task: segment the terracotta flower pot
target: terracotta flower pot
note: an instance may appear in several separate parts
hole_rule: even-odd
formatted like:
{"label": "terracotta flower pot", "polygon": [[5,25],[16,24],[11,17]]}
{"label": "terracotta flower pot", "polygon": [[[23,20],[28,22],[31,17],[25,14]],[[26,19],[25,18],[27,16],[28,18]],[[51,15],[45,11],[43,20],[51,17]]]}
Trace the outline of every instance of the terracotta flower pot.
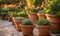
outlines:
{"label": "terracotta flower pot", "polygon": [[43,14],[37,13],[39,19],[43,19],[46,18],[45,14]]}
{"label": "terracotta flower pot", "polygon": [[52,15],[46,14],[47,19],[51,22],[58,23],[60,23],[60,15]]}
{"label": "terracotta flower pot", "polygon": [[55,33],[60,33],[60,27],[59,29],[60,25],[60,15],[52,15],[46,14],[47,18],[51,23],[52,29]]}
{"label": "terracotta flower pot", "polygon": [[41,26],[37,25],[37,27],[39,35],[50,35],[49,32],[51,29],[51,27],[49,26]]}
{"label": "terracotta flower pot", "polygon": [[31,20],[33,23],[37,21],[38,19],[37,13],[29,13],[28,15]]}
{"label": "terracotta flower pot", "polygon": [[33,33],[34,25],[21,25],[22,31],[24,36],[25,34],[26,36],[29,35],[33,35]]}
{"label": "terracotta flower pot", "polygon": [[16,21],[15,17],[12,17],[12,25],[15,25],[15,19]]}
{"label": "terracotta flower pot", "polygon": [[51,25],[52,29],[51,30],[55,31],[53,32],[59,34],[60,32],[60,23],[53,23],[52,21]]}
{"label": "terracotta flower pot", "polygon": [[15,26],[18,31],[22,31],[21,28],[21,23],[22,25],[21,21],[15,20],[14,24],[15,22]]}
{"label": "terracotta flower pot", "polygon": [[21,28],[20,24],[22,24],[22,20],[26,19],[28,17],[22,17],[24,18],[20,21],[15,19],[17,18],[13,17],[12,20],[12,24],[16,26],[17,30],[20,30],[21,32]]}

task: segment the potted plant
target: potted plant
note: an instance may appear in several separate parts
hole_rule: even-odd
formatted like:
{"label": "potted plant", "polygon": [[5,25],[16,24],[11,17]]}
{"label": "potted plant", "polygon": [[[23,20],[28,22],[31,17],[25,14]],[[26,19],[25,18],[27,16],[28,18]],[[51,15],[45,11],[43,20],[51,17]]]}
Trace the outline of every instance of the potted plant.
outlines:
{"label": "potted plant", "polygon": [[23,34],[23,35],[28,36],[33,34],[34,25],[33,24],[31,20],[29,19],[25,19],[24,21],[23,19],[21,26]]}
{"label": "potted plant", "polygon": [[37,21],[37,25],[36,26],[38,30],[39,35],[44,35],[46,36],[51,35],[49,33],[51,29],[51,27],[50,22],[46,19],[41,19]]}
{"label": "potted plant", "polygon": [[60,27],[59,29],[60,25],[60,0],[47,0],[49,1],[45,4],[48,5],[43,9],[45,10],[47,19],[51,22],[52,28],[52,30],[56,31],[54,32],[58,34],[60,33]]}
{"label": "potted plant", "polygon": [[13,22],[13,18],[14,20],[17,15],[17,13],[15,12],[10,12],[9,10],[8,15],[8,20],[11,22]]}
{"label": "potted plant", "polygon": [[16,21],[16,17],[22,17],[23,19],[23,20],[27,18],[28,18],[28,17],[27,13],[23,10],[24,11],[18,12],[15,14],[16,13],[11,13],[13,24],[14,26],[14,21]]}
{"label": "potted plant", "polygon": [[[59,13],[60,14],[59,10],[60,12],[59,7],[60,5],[56,3],[58,2],[56,0],[54,4],[53,2],[55,1],[49,1],[53,3],[51,4],[50,2],[50,7],[46,6],[48,7],[45,7],[45,13],[46,11],[47,20],[48,18],[50,22],[54,22],[59,23],[59,17],[60,19],[59,15],[60,17]],[[49,5],[49,4],[48,3],[48,5]]]}
{"label": "potted plant", "polygon": [[18,31],[23,31],[21,30],[21,26],[23,18],[24,17],[16,17],[15,20],[14,24],[15,22],[15,26]]}
{"label": "potted plant", "polygon": [[40,8],[37,14],[38,16],[38,19],[42,19],[46,18],[44,9],[42,7],[41,10]]}
{"label": "potted plant", "polygon": [[30,12],[28,14],[29,17],[33,23],[37,21],[38,20],[38,16],[37,15],[38,9],[34,8],[30,9]]}
{"label": "potted plant", "polygon": [[16,17],[20,17],[16,14],[18,13],[13,12],[12,11],[10,15],[11,17],[10,21],[11,20],[12,21],[12,25],[15,25]]}
{"label": "potted plant", "polygon": [[[14,14],[16,15],[17,13],[16,14],[17,8],[11,7],[7,7],[9,8],[8,12],[9,11],[8,13],[9,17],[8,18],[10,22],[12,21],[12,17],[11,14]],[[13,15],[13,16],[14,16],[15,15]]]}

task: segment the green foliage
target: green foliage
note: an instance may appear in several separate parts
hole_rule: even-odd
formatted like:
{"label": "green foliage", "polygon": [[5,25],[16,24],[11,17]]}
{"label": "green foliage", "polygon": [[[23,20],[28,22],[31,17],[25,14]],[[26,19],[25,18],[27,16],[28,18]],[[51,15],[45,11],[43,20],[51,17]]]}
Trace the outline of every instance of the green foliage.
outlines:
{"label": "green foliage", "polygon": [[0,8],[0,12],[8,12],[9,9],[7,8],[2,7],[4,8]]}
{"label": "green foliage", "polygon": [[26,11],[24,10],[20,12],[13,12],[12,11],[11,16],[16,17],[28,17],[28,15]]}
{"label": "green foliage", "polygon": [[34,4],[36,0],[28,0],[27,2],[31,4]]}
{"label": "green foliage", "polygon": [[17,3],[21,2],[19,1],[21,0],[0,0],[0,2],[1,2],[5,4]]}
{"label": "green foliage", "polygon": [[4,8],[0,8],[0,16],[3,16],[1,15],[6,16],[8,15],[7,11],[8,13],[8,8],[6,8],[2,7]]}
{"label": "green foliage", "polygon": [[36,6],[41,6],[41,5],[44,0],[36,0],[35,3]]}
{"label": "green foliage", "polygon": [[27,17],[29,15],[22,13],[24,14],[20,14],[20,17]]}
{"label": "green foliage", "polygon": [[26,4],[26,0],[0,0],[0,4],[2,5],[3,4],[9,4],[7,5],[11,4],[15,4],[17,5],[21,2],[25,2],[23,3]]}
{"label": "green foliage", "polygon": [[50,22],[46,19],[41,19],[37,21],[37,25],[50,25]]}
{"label": "green foliage", "polygon": [[10,7],[8,8],[10,12],[20,12],[24,9],[22,8],[12,8]]}
{"label": "green foliage", "polygon": [[15,12],[16,8],[13,8],[9,7],[9,11]]}
{"label": "green foliage", "polygon": [[21,17],[28,17],[28,15],[26,11],[24,10],[18,15]]}
{"label": "green foliage", "polygon": [[30,19],[26,19],[22,21],[22,24],[25,25],[32,25],[32,21]]}
{"label": "green foliage", "polygon": [[18,8],[20,9],[16,8],[16,10],[14,11],[19,12],[23,11],[23,8]]}
{"label": "green foliage", "polygon": [[0,12],[0,16],[7,16],[9,14],[6,12]]}
{"label": "green foliage", "polygon": [[[46,5],[44,9],[47,14],[56,14],[60,15],[59,12],[60,14],[60,0],[48,0],[48,3],[47,1]],[[50,7],[48,7],[48,4],[50,4]]]}
{"label": "green foliage", "polygon": [[10,16],[11,15],[13,17],[19,17],[17,13],[18,12],[11,12]]}
{"label": "green foliage", "polygon": [[16,17],[16,20],[22,21],[23,19],[23,17]]}
{"label": "green foliage", "polygon": [[31,8],[33,9],[28,10],[33,13],[34,12],[38,12],[38,9],[36,8]]}

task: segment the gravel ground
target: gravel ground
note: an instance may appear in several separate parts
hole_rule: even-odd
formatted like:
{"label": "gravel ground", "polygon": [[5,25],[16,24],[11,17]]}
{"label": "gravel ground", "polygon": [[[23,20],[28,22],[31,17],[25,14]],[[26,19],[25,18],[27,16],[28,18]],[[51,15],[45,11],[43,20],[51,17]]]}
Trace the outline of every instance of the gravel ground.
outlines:
{"label": "gravel ground", "polygon": [[[18,32],[12,24],[12,23],[7,20],[1,20],[0,18],[0,36],[23,36],[22,32]],[[38,30],[34,29],[34,33],[35,35],[33,36],[37,36],[36,33],[37,35],[37,31]]]}

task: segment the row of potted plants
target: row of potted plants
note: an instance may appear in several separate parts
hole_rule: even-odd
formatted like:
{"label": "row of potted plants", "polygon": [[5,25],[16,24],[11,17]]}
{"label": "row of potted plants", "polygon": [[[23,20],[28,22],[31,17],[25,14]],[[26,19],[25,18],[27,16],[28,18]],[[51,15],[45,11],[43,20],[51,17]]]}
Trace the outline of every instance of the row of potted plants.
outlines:
{"label": "row of potted plants", "polygon": [[33,21],[31,22],[35,22],[39,19],[47,18],[46,17],[44,11],[44,9],[41,9],[33,8],[29,10],[30,12],[28,14],[29,18]]}
{"label": "row of potted plants", "polygon": [[[19,30],[23,32],[23,35],[33,35],[33,31],[35,26],[31,20],[29,18],[22,20],[24,18],[20,17],[16,17],[18,18],[15,20],[19,20],[14,23],[16,23],[17,22],[19,23],[15,24],[17,30]],[[40,35],[47,35],[45,36],[51,35],[49,33],[51,29],[51,27],[50,22],[46,19],[41,19],[37,21],[36,26],[38,29],[39,36]],[[29,30],[29,31],[28,32],[28,30]],[[19,21],[19,22],[18,22],[18,21]]]}
{"label": "row of potted plants", "polygon": [[[59,17],[60,15],[59,15],[59,12],[57,12],[57,10],[55,11],[52,10],[52,7],[54,7],[53,9],[57,9],[57,8],[55,8],[54,6],[59,7],[55,5],[50,6],[50,4],[45,4],[48,6],[44,7],[44,10],[43,10],[44,12],[43,13],[44,13],[44,17],[43,18],[45,17],[46,18],[47,17],[47,18],[50,22],[51,23],[51,27],[52,27],[52,34],[55,34],[56,35],[56,32],[59,35],[60,29],[59,29]],[[33,21],[34,20],[35,22],[37,21],[37,11],[39,11],[36,9],[35,8],[31,10],[31,12],[28,13],[28,16],[29,16],[30,20]],[[39,19],[42,18],[41,15]],[[40,16],[42,13],[40,13]],[[46,16],[45,16],[45,13],[46,13]],[[35,17],[33,17],[33,14]],[[36,14],[35,16],[34,14]],[[31,15],[32,14],[32,16]],[[58,9],[59,10],[59,9]],[[52,17],[53,16],[53,17]],[[34,19],[35,18],[35,19]]]}
{"label": "row of potted plants", "polygon": [[[60,34],[60,28],[59,27],[60,27],[60,19],[59,18],[60,18],[60,7],[59,8],[60,4],[58,0],[48,0],[47,3],[45,4],[45,7],[43,7],[43,14],[41,12],[38,14],[41,17],[39,19],[42,18],[41,16],[45,16],[43,18],[46,18],[47,17],[48,20],[51,22],[51,26],[52,26],[52,34],[55,34],[55,35],[58,34],[59,35]],[[29,13],[29,18],[33,21],[34,20],[34,23],[37,18],[37,13],[38,12],[37,9],[35,10],[35,9],[31,10],[33,12]],[[46,0],[45,1],[46,2]],[[47,14],[45,15],[45,14]],[[40,15],[39,14],[40,14]],[[35,19],[35,20],[34,19]]]}
{"label": "row of potted plants", "polygon": [[[30,15],[24,17],[19,15],[19,16],[18,15],[17,16],[15,15],[13,16],[13,21],[16,28],[18,31],[22,31],[23,32],[23,35],[32,35],[33,34],[33,30],[35,26],[31,20],[31,19],[29,19],[30,17],[27,19],[27,18],[25,19],[25,17],[28,17]],[[39,35],[49,35],[50,28],[52,28],[50,27],[50,22],[48,20],[44,18],[44,19],[39,20],[36,24],[38,24],[37,27],[39,30],[38,31],[39,32]],[[44,28],[44,29],[40,29],[40,27]],[[43,25],[43,26],[38,26],[38,25]],[[45,29],[45,27],[47,28],[49,28],[49,29]],[[38,21],[36,20],[35,22]],[[45,24],[46,26],[44,26]],[[34,11],[35,11],[35,8]],[[46,32],[43,32],[46,31]],[[39,19],[37,18],[37,19]],[[45,22],[45,21],[47,21]],[[40,30],[42,30],[40,31]],[[43,31],[41,32],[41,31]],[[25,11],[24,12],[25,12]],[[20,13],[21,14],[21,13]],[[22,15],[23,15],[23,14]],[[25,14],[26,15],[26,14]],[[37,15],[36,15],[37,16]],[[34,20],[35,20],[35,19]],[[47,26],[48,25],[48,26]],[[47,27],[46,26],[47,26]],[[45,29],[45,30],[44,29]],[[29,30],[29,31],[28,31]]]}
{"label": "row of potted plants", "polygon": [[[46,36],[50,35],[49,32],[51,28],[50,26],[50,22],[46,19],[39,19],[41,20],[37,21],[36,25],[37,24],[36,26],[38,29],[39,36],[40,35],[46,35]],[[33,34],[33,30],[35,26],[35,25],[33,25],[32,21],[30,19],[26,19],[22,21],[22,26],[21,24],[23,34],[26,35],[32,35]],[[29,31],[28,32],[28,30],[29,30]]]}
{"label": "row of potted plants", "polygon": [[[37,23],[39,25],[40,24],[40,25],[50,25],[51,22],[51,27],[50,28],[51,28],[51,33],[56,35],[55,36],[56,36],[57,33],[59,35],[60,34],[60,28],[59,27],[60,27],[60,7],[59,7],[60,6],[60,2],[58,0],[47,0],[47,3],[46,0],[45,1],[46,3],[45,6],[42,9],[32,8],[28,10],[28,16],[30,19],[27,19],[28,21],[27,21],[26,20],[21,23],[21,25],[20,25],[20,22],[17,21],[19,19],[20,20],[20,14],[18,18],[16,18],[18,15],[16,17],[13,17],[14,23],[16,27],[16,24],[18,25],[16,28],[19,26],[19,28],[22,27],[21,29],[23,29],[23,27],[22,26],[24,26],[25,25],[25,23],[27,24],[27,23],[29,23],[28,25],[30,25],[31,21],[32,21],[32,24],[35,23],[38,19],[41,21],[38,21],[38,23]],[[41,30],[40,32],[41,35],[42,31],[44,32],[44,31],[46,31],[46,30],[50,30],[50,29],[45,29],[45,30],[42,30],[42,29],[38,29]],[[47,20],[45,20],[46,18],[47,17],[48,20],[50,21],[50,23]],[[42,26],[40,26],[39,28],[42,28]],[[28,31],[24,31],[24,32],[28,32]],[[48,34],[45,32],[45,34]],[[34,27],[32,29],[33,30]],[[29,32],[28,34],[30,34]],[[15,22],[18,22],[18,23]],[[27,29],[24,29],[27,30]],[[40,12],[38,13],[38,12]],[[21,16],[22,17],[22,15]],[[30,21],[28,22],[28,21]],[[19,23],[19,25],[18,24]],[[49,23],[47,24],[47,23]],[[22,25],[22,24],[24,24]],[[23,33],[25,35],[25,34]],[[25,12],[25,11],[24,11]],[[25,15],[24,16],[25,16]],[[26,22],[25,22],[26,21]],[[27,26],[26,27],[27,27]],[[44,26],[45,27],[45,26]],[[25,27],[24,27],[25,28]],[[19,29],[18,29],[19,30]],[[22,31],[23,31],[23,30]],[[49,33],[49,32],[48,32]],[[44,33],[43,34],[44,34]]]}
{"label": "row of potted plants", "polygon": [[16,29],[19,31],[21,31],[20,26],[22,20],[28,18],[28,17],[27,13],[23,10],[22,12],[17,12],[14,14],[15,13],[11,13],[11,18],[12,16],[11,21],[12,19],[12,24],[15,25]]}
{"label": "row of potted plants", "polygon": [[[23,32],[23,35],[32,35],[33,34],[33,30],[35,26],[31,19],[29,19],[30,17],[28,18],[29,14],[28,14],[28,16],[26,16],[26,12],[24,11],[25,15],[20,13],[23,13],[24,12],[16,13],[16,14],[13,13],[13,14],[10,15],[12,16],[12,21],[14,26],[15,25],[16,28],[18,31],[22,31]],[[37,21],[36,25],[37,23],[38,33],[39,33],[39,35],[49,35],[49,32],[51,27],[50,27],[50,22],[46,19],[45,18],[39,20],[38,22],[37,20],[35,22]],[[36,9],[34,9],[34,12]],[[40,25],[39,27],[38,25]],[[43,26],[46,25],[46,26]],[[23,15],[21,16],[21,15]],[[45,28],[43,29],[43,28]],[[46,29],[44,30],[44,29]],[[36,14],[36,13],[35,14]],[[21,14],[21,15],[20,14]],[[37,15],[36,15],[37,16]],[[27,18],[26,18],[27,17]],[[36,18],[36,17],[35,17]],[[28,19],[27,18],[28,18]],[[37,18],[38,19],[38,18]],[[35,19],[34,19],[35,20]],[[29,30],[29,31],[28,31]],[[44,32],[45,31],[45,32]]]}

